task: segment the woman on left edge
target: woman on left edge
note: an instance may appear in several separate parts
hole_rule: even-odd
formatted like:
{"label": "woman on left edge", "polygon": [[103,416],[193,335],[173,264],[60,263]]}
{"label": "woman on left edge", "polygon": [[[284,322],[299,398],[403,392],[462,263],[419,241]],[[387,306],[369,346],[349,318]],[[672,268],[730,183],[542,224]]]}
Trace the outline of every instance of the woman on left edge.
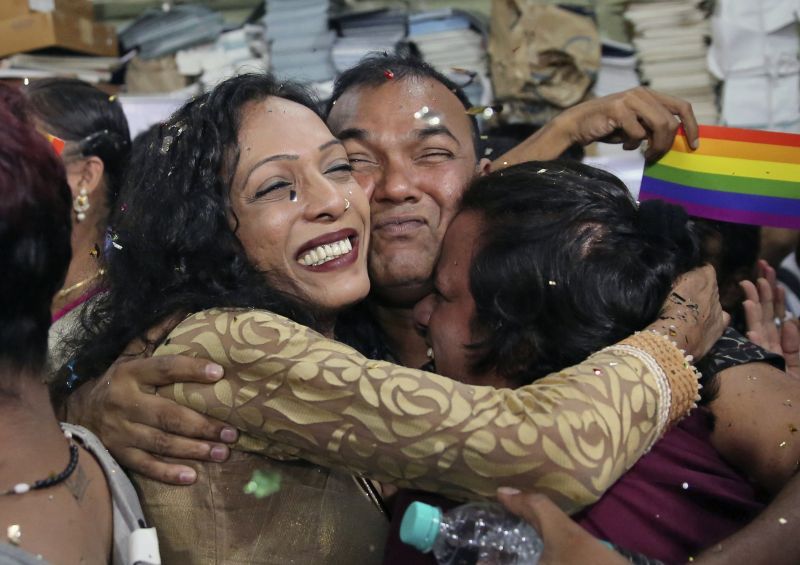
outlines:
{"label": "woman on left edge", "polygon": [[150,529],[131,535],[145,525],[143,515],[131,483],[94,435],[83,427],[58,423],[43,377],[46,370],[48,333],[51,320],[50,306],[53,295],[61,288],[71,259],[71,197],[63,165],[31,120],[24,100],[17,90],[0,84],[0,188],[0,287],[0,448],[0,526],[4,535],[0,547],[0,564],[79,563],[147,564],[160,562],[154,530]]}

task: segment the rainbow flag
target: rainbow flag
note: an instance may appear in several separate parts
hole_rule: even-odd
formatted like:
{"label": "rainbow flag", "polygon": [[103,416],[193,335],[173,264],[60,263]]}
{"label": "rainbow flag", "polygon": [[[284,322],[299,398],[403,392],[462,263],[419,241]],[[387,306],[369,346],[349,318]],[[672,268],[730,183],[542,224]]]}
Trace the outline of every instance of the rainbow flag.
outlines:
{"label": "rainbow flag", "polygon": [[800,135],[713,126],[700,126],[700,148],[696,151],[690,150],[683,131],[676,136],[671,150],[658,161],[645,167],[639,196],[639,200],[660,199],[683,206],[690,215],[729,222],[796,229],[800,229]]}

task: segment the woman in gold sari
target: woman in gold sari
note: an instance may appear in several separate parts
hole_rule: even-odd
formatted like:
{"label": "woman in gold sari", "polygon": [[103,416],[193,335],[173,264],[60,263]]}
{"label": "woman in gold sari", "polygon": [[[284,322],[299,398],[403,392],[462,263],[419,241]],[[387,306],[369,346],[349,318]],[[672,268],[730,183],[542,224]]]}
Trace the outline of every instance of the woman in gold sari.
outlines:
{"label": "woman in gold sari", "polygon": [[[363,298],[369,290],[365,251],[370,241],[368,200],[352,177],[346,152],[315,112],[313,101],[294,85],[279,84],[265,74],[233,78],[178,111],[129,171],[113,221],[118,251],[109,264],[109,290],[94,310],[70,379],[99,375],[136,339],[147,344],[135,354],[179,354],[206,358],[225,367],[225,377],[213,386],[181,385],[160,389],[159,393],[230,423],[244,432],[225,466],[197,462],[198,483],[178,488],[135,476],[146,511],[161,533],[162,553],[168,563],[379,563],[387,526],[374,481],[437,491],[460,498],[492,496],[500,484],[541,490],[569,510],[591,504],[690,407],[697,395],[696,376],[679,349],[663,336],[645,331],[594,355],[585,362],[516,390],[470,386],[426,372],[370,360],[332,338],[337,312]],[[704,336],[692,352],[703,352],[723,329],[714,291],[699,292],[699,319],[690,318],[671,332]],[[281,490],[260,499],[243,492],[254,470],[280,473]],[[270,490],[254,480],[256,495]]]}

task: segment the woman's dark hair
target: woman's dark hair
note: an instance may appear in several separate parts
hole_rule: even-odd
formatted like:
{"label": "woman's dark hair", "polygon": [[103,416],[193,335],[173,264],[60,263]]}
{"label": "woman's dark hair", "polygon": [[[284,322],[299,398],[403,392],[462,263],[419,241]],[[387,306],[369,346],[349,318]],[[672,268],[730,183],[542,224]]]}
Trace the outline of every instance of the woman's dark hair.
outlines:
{"label": "woman's dark hair", "polygon": [[596,351],[644,328],[656,319],[676,277],[700,264],[698,240],[683,209],[658,201],[644,202],[638,207],[621,181],[610,174],[576,162],[529,162],[498,171],[475,181],[463,196],[463,210],[478,212],[483,222],[481,244],[470,269],[470,287],[476,303],[474,330],[480,340],[473,345],[476,371],[494,369],[519,385],[578,362]]}
{"label": "woman's dark hair", "polygon": [[65,140],[77,143],[79,154],[84,157],[96,156],[103,161],[105,174],[107,203],[110,209],[114,207],[124,169],[127,164],[131,142],[128,124],[120,103],[117,99],[78,79],[62,78],[49,78],[32,82],[24,91],[30,105],[32,113],[50,133]]}
{"label": "woman's dark hair", "polygon": [[[62,162],[28,117],[26,104],[18,90],[0,84],[0,204],[0,342],[0,365],[5,369],[40,371],[46,362],[48,333],[51,318],[50,307],[54,294],[62,286],[71,257],[71,198]],[[13,383],[0,382],[0,392],[6,393],[13,389]]]}
{"label": "woman's dark hair", "polygon": [[267,74],[248,74],[226,80],[209,93],[192,100],[175,112],[168,122],[150,129],[137,139],[120,195],[120,202],[112,214],[111,256],[106,283],[109,289],[90,310],[83,322],[85,334],[78,342],[73,372],[83,379],[97,377],[118,357],[132,340],[139,338],[151,344],[161,338],[146,340],[146,333],[165,320],[214,307],[247,307],[267,309],[307,324],[313,321],[307,308],[269,284],[269,274],[259,270],[251,263],[230,222],[229,190],[240,154],[238,139],[246,106],[275,96],[302,104],[317,113],[316,101],[302,87],[289,83],[280,83]]}

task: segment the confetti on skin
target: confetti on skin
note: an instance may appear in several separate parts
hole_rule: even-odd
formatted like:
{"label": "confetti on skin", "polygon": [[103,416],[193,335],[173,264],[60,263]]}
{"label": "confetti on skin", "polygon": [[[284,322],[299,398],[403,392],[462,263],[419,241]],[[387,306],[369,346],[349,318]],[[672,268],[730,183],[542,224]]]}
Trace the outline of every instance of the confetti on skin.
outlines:
{"label": "confetti on skin", "polygon": [[21,540],[21,527],[17,524],[13,524],[7,527],[7,538],[10,543],[16,546],[20,544]]}
{"label": "confetti on skin", "polygon": [[264,472],[259,470],[255,470],[250,480],[243,489],[245,494],[251,494],[259,499],[269,496],[280,490],[281,478],[280,474],[275,472]]}
{"label": "confetti on skin", "polygon": [[784,525],[788,523],[788,520],[782,517],[778,519],[779,524]]}
{"label": "confetti on skin", "polygon": [[174,139],[173,136],[164,136],[160,150],[160,153],[166,155],[169,151],[171,147],[171,145]]}
{"label": "confetti on skin", "polygon": [[394,75],[393,71],[387,69],[387,70],[384,71],[384,77],[388,80],[393,80],[395,75]]}
{"label": "confetti on skin", "polygon": [[89,252],[90,256],[95,257],[95,258],[99,256],[100,252],[100,249],[98,245],[96,244],[95,244],[92,250]]}
{"label": "confetti on skin", "polygon": [[427,115],[430,111],[430,108],[427,106],[423,106],[421,109],[414,113],[414,117],[417,119],[421,119]]}
{"label": "confetti on skin", "polygon": [[747,379],[750,380],[757,380],[757,377],[752,375],[748,375]]}
{"label": "confetti on skin", "polygon": [[782,441],[779,445],[779,447],[783,448],[784,447],[788,444],[787,443],[786,441]]}
{"label": "confetti on skin", "polygon": [[595,375],[600,376],[602,375],[602,370],[598,368],[594,368],[593,371]]}
{"label": "confetti on skin", "polygon": [[431,126],[437,126],[441,123],[441,119],[438,117],[433,117],[429,119],[428,122]]}

